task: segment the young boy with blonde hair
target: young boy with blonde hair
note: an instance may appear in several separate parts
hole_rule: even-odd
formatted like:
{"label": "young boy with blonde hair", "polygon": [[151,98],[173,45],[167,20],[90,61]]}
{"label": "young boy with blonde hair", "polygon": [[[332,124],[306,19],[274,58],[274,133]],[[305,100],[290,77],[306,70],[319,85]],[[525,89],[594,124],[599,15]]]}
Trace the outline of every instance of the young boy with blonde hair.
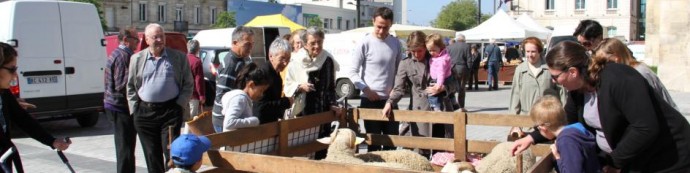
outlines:
{"label": "young boy with blonde hair", "polygon": [[529,113],[531,118],[535,123],[540,133],[545,137],[549,139],[555,139],[555,143],[551,147],[553,153],[557,161],[557,169],[561,172],[600,172],[601,170],[596,151],[597,144],[594,135],[586,129],[580,122],[568,125],[567,124],[566,114],[560,101],[556,96],[547,95],[538,99]]}

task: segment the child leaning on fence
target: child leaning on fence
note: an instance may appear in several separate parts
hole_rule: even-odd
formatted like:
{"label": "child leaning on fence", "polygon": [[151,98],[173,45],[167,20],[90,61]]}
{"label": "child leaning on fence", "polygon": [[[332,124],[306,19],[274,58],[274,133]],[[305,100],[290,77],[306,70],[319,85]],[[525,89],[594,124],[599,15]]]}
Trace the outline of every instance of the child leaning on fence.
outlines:
{"label": "child leaning on fence", "polygon": [[597,145],[593,134],[586,130],[582,123],[576,123],[567,125],[566,114],[560,101],[556,96],[546,95],[537,100],[529,113],[531,118],[535,123],[540,133],[545,137],[551,139],[556,139],[555,143],[551,147],[553,153],[557,161],[557,169],[561,172],[600,172],[601,169],[596,152]]}
{"label": "child leaning on fence", "polygon": [[[446,91],[435,95],[429,95],[428,100],[431,108],[435,111],[441,111],[442,109],[441,97],[447,93],[454,93],[447,90],[453,87],[447,87],[452,84],[457,83],[451,74],[451,67],[450,56],[448,52],[441,36],[437,34],[432,34],[426,37],[426,45],[427,49],[432,56],[429,61],[431,81],[429,85],[438,89],[445,88]],[[457,101],[454,99],[454,95],[450,94],[451,100]]]}
{"label": "child leaning on fence", "polygon": [[236,80],[236,85],[238,89],[233,90],[224,94],[221,100],[222,108],[222,113],[224,116],[222,128],[223,132],[240,128],[258,126],[259,124],[259,119],[255,116],[254,116],[252,111],[253,101],[259,100],[262,96],[264,92],[269,86],[270,76],[268,76],[268,72],[260,68],[254,63],[250,63],[241,69]]}
{"label": "child leaning on fence", "polygon": [[170,150],[173,163],[174,163],[174,168],[170,169],[167,173],[191,173],[199,169],[201,165],[201,158],[204,152],[211,148],[211,143],[209,139],[204,136],[198,136],[191,134],[183,134],[173,141],[171,145],[171,150]]}

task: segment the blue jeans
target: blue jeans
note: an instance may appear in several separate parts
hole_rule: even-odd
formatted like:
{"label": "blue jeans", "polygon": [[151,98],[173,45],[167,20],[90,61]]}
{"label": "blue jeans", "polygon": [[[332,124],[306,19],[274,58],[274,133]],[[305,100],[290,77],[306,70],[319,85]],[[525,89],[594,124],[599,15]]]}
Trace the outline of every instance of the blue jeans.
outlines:
{"label": "blue jeans", "polygon": [[498,62],[490,62],[492,61],[488,62],[488,70],[487,83],[489,86],[489,88],[497,88],[498,86],[498,71],[500,68],[500,67]]}

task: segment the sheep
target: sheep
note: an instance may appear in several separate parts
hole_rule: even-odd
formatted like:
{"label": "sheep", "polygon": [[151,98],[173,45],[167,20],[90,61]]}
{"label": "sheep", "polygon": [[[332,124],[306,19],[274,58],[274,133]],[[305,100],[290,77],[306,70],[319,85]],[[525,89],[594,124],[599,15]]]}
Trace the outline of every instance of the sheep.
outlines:
{"label": "sheep", "polygon": [[[509,173],[516,172],[516,157],[512,157],[509,152],[509,148],[512,146],[512,142],[504,142],[495,146],[489,154],[484,157],[476,168],[477,172],[505,173]],[[523,172],[526,172],[531,166],[535,164],[536,157],[535,157],[530,150],[527,150],[522,153],[523,161]]]}
{"label": "sheep", "polygon": [[445,173],[476,173],[475,167],[469,162],[458,162],[448,161],[445,165],[440,172]]}
{"label": "sheep", "polygon": [[343,163],[348,163],[381,166],[402,169],[408,169],[422,171],[434,171],[430,163],[423,156],[408,150],[384,151],[379,151],[362,154],[355,154],[355,149],[358,143],[363,142],[363,138],[357,138],[354,131],[344,128],[342,129],[337,129],[332,133],[330,138],[323,138],[318,141],[322,143],[330,144],[327,151],[327,155],[324,161],[329,161]]}

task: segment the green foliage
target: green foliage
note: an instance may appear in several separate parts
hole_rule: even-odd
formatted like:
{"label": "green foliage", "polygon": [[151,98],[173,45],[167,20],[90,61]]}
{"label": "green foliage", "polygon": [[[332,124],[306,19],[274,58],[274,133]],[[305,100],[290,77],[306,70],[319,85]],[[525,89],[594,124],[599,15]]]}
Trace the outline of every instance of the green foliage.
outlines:
{"label": "green foliage", "polygon": [[323,28],[323,23],[320,19],[320,17],[316,16],[317,17],[313,17],[309,18],[308,23],[308,27],[314,26],[318,28]]}
{"label": "green foliage", "polygon": [[224,28],[235,27],[236,25],[235,12],[229,11],[231,12],[225,11],[221,12],[220,13],[215,24],[212,25],[212,28]]}
{"label": "green foliage", "polygon": [[[434,27],[447,29],[458,31],[469,29],[477,25],[477,21],[476,17],[478,12],[477,5],[475,0],[456,0],[442,7],[442,9],[439,13],[435,20],[430,23]],[[482,21],[484,21],[486,16],[486,18],[491,17],[486,15],[482,16]]]}
{"label": "green foliage", "polygon": [[104,14],[102,5],[101,0],[68,0],[70,1],[77,2],[81,2],[94,4],[97,10],[97,12],[99,15],[99,16],[103,30],[107,30],[106,20],[104,18]]}
{"label": "green foliage", "polygon": [[659,74],[657,73],[658,67],[657,66],[650,66],[651,70],[656,74]]}

